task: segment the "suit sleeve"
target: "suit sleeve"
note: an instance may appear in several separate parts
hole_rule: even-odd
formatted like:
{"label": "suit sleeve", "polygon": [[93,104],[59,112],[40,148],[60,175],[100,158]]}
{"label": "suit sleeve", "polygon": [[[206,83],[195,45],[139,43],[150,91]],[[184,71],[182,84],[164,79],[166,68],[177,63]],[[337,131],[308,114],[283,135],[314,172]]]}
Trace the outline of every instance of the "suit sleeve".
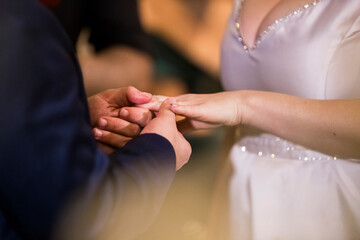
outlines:
{"label": "suit sleeve", "polygon": [[73,239],[95,239],[115,236],[119,239],[126,239],[142,231],[150,224],[160,207],[175,173],[175,153],[170,143],[162,137],[155,134],[142,135],[127,144],[123,149],[108,157],[99,150],[92,136],[80,70],[70,43],[57,21],[34,0],[0,0],[0,114],[1,118],[0,139],[0,214],[5,217],[7,225],[19,236],[25,239],[53,239],[55,234]]}

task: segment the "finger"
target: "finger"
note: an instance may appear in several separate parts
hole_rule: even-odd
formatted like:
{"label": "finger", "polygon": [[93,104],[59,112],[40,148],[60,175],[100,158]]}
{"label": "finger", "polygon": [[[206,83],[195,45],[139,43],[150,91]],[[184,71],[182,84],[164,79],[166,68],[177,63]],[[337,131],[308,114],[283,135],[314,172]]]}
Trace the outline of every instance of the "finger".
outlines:
{"label": "finger", "polygon": [[116,105],[121,107],[124,106],[128,106],[136,104],[144,104],[150,102],[152,98],[152,94],[140,91],[134,87],[129,86],[129,87],[120,88],[116,89],[111,89],[101,93],[101,97],[105,99],[108,102]]}
{"label": "finger", "polygon": [[172,119],[176,120],[175,119],[175,113],[171,110],[171,106],[177,103],[175,98],[168,98],[161,104],[158,115],[159,118],[164,117]]}
{"label": "finger", "polygon": [[126,143],[132,139],[132,138],[124,136],[114,133],[105,130],[97,129],[99,128],[95,128],[93,129],[93,133],[94,135],[96,140],[117,149],[123,147]]}
{"label": "finger", "polygon": [[195,130],[206,129],[210,129],[222,126],[221,124],[195,120],[187,118],[179,121],[177,121],[177,125],[179,132],[184,133],[186,133]]}
{"label": "finger", "polygon": [[153,114],[152,113],[149,109],[145,109],[137,107],[124,107],[120,110],[119,114],[119,118],[126,120],[126,121],[140,125],[142,127],[146,126],[151,120],[153,118]]}
{"label": "finger", "polygon": [[127,88],[127,93],[126,93],[128,101],[132,104],[145,104],[151,101],[152,99],[152,94],[145,92],[140,91],[134,87],[131,87],[131,86]]}
{"label": "finger", "polygon": [[175,101],[173,98],[168,100],[164,101],[159,110],[158,116],[150,121],[148,125],[142,130],[141,134],[148,133],[156,133],[163,136],[169,140],[170,142],[173,137],[173,131],[176,130],[175,114],[170,110],[171,104]]}
{"label": "finger", "polygon": [[155,95],[153,95],[151,100],[150,102],[143,104],[138,104],[137,107],[145,108],[149,109],[153,111],[157,111],[159,110],[161,105],[168,97],[167,96]]}
{"label": "finger", "polygon": [[195,119],[199,117],[201,110],[202,109],[198,109],[196,106],[192,105],[182,105],[175,103],[173,104],[172,104],[170,109],[176,114],[184,116],[189,118],[193,118]]}
{"label": "finger", "polygon": [[97,127],[103,130],[107,130],[107,131],[115,133],[129,137],[134,137],[140,134],[141,129],[139,125],[135,123],[132,123],[123,119],[121,119],[117,117],[109,117],[103,116],[105,117],[101,117],[98,121]]}

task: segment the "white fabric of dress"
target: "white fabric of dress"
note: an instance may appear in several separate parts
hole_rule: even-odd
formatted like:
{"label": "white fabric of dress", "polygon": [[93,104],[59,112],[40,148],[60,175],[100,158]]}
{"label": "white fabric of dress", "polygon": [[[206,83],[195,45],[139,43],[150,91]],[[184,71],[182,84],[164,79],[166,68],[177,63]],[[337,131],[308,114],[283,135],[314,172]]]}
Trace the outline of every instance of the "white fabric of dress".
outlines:
{"label": "white fabric of dress", "polygon": [[[308,149],[272,135],[248,128],[242,128],[240,137],[231,150],[230,156],[234,171],[230,183],[230,205],[231,237],[236,240],[296,239],[302,240],[323,239],[329,240],[352,239],[360,239],[360,160],[352,159],[340,159],[335,156],[330,156]],[[234,10],[229,22],[223,39],[221,68],[223,85],[226,90],[248,89],[278,92],[313,99],[337,99],[360,98],[360,0],[323,0],[310,3],[283,18],[279,19],[262,34],[255,49],[249,49],[244,45],[238,30],[242,26],[236,22],[242,4],[240,0],[235,0]]]}

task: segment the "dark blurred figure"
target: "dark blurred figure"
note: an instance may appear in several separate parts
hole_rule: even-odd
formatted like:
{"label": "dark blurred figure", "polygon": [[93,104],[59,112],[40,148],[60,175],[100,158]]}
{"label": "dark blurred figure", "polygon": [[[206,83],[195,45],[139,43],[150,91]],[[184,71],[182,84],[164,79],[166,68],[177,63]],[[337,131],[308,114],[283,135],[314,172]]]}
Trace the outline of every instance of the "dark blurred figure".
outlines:
{"label": "dark blurred figure", "polygon": [[[0,0],[0,125],[0,227],[0,240],[32,240],[67,239],[71,240],[116,239],[128,239],[142,231],[152,222],[160,207],[176,171],[188,160],[191,150],[189,145],[176,128],[175,115],[169,110],[171,102],[165,102],[159,116],[151,121],[151,112],[142,112],[141,116],[150,115],[143,129],[136,125],[127,130],[141,135],[129,139],[127,145],[108,156],[101,151],[94,139],[91,129],[101,117],[118,116],[123,108],[136,103],[145,103],[151,100],[151,94],[143,93],[132,87],[106,91],[86,99],[80,69],[70,42],[57,20],[42,6],[35,0]],[[132,106],[132,110],[141,111]]]}
{"label": "dark blurred figure", "polygon": [[151,83],[152,71],[152,59],[150,55],[151,48],[149,39],[142,29],[139,18],[137,1],[133,0],[41,0],[41,2],[51,10],[60,21],[75,47],[77,44],[78,50],[78,56],[84,76],[86,90],[88,95],[91,95],[105,89],[121,87],[131,85],[143,90],[148,91]]}

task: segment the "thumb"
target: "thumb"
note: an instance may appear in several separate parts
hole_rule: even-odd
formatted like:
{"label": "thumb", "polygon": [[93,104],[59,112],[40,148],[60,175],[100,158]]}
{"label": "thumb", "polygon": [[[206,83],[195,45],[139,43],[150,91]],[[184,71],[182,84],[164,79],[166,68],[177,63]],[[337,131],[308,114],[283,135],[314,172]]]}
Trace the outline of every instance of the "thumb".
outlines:
{"label": "thumb", "polygon": [[177,132],[176,124],[175,115],[170,109],[172,104],[177,101],[174,100],[176,99],[167,99],[161,104],[157,117],[151,120],[144,128],[141,133],[141,134],[148,133],[156,133],[166,138],[171,142],[173,143],[174,133],[174,129]]}
{"label": "thumb", "polygon": [[177,103],[175,98],[168,98],[161,104],[158,115],[157,117],[162,118],[160,117],[165,117],[170,119],[174,119],[175,121],[175,114],[171,109],[172,105]]}
{"label": "thumb", "polygon": [[130,104],[145,104],[150,102],[152,98],[152,94],[145,92],[140,91],[134,87],[131,87],[131,86],[127,88],[126,94],[127,100],[128,100]]}
{"label": "thumb", "polygon": [[153,95],[151,101],[147,102],[149,103],[141,104],[137,104],[137,106],[142,108],[146,108],[153,111],[159,111],[161,104],[168,98],[167,96],[157,95]]}

